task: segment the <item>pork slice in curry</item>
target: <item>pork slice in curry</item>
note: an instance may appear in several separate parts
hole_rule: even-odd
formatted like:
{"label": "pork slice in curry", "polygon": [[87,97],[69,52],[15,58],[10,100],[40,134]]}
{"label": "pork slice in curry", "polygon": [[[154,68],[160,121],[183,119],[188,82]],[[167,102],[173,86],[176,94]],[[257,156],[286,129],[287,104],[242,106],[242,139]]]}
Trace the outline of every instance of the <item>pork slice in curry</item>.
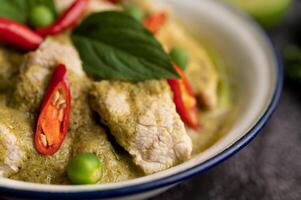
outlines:
{"label": "pork slice in curry", "polygon": [[19,67],[21,63],[23,58],[22,54],[6,48],[0,45],[0,91],[9,92],[10,89],[12,88],[14,81],[13,81],[15,76],[19,73]]}
{"label": "pork slice in curry", "polygon": [[[14,179],[32,182],[45,183],[66,183],[66,168],[70,158],[79,153],[84,151],[96,153],[100,160],[103,160],[103,164],[105,169],[103,180],[105,182],[111,182],[125,180],[131,177],[136,177],[139,172],[131,168],[131,161],[127,159],[127,155],[119,156],[107,138],[105,131],[93,121],[86,94],[90,84],[89,79],[85,77],[81,70],[81,64],[76,52],[68,41],[64,43],[59,43],[54,39],[50,39],[43,44],[38,50],[27,55],[22,66],[23,73],[21,73],[14,94],[14,104],[11,106],[27,112],[35,118],[35,114],[39,109],[42,99],[54,66],[58,63],[62,63],[68,66],[73,66],[69,68],[69,77],[71,84],[72,99],[71,116],[69,128],[69,132],[61,148],[55,155],[48,157],[39,154],[34,148],[31,139],[27,145],[30,151],[24,160],[24,164],[10,177]],[[31,138],[33,137],[34,129],[34,125],[30,123],[31,131]]]}
{"label": "pork slice in curry", "polygon": [[94,83],[91,92],[91,102],[94,110],[98,112],[104,124],[108,126],[112,134],[120,145],[128,151],[133,157],[135,163],[147,174],[154,173],[171,167],[189,158],[192,150],[192,146],[191,141],[185,130],[184,124],[177,113],[172,99],[172,95],[166,80],[159,81],[155,80],[136,83],[132,83],[120,81],[103,81]]}
{"label": "pork slice in curry", "polygon": [[31,152],[31,147],[33,147],[32,140],[32,127],[30,126],[31,122],[30,118],[25,114],[21,112],[11,109],[0,106],[0,116],[1,114],[0,121],[0,177],[8,177],[13,174],[19,171],[19,169],[23,167],[27,159]]}
{"label": "pork slice in curry", "polygon": [[32,52],[25,56],[25,58],[20,68],[21,72],[17,80],[11,101],[8,104],[9,106],[27,113],[32,120],[28,122],[31,129],[30,139],[28,138],[26,145],[28,149],[28,153],[24,160],[23,164],[13,175],[9,176],[14,179],[32,182],[47,183],[63,183],[65,170],[72,152],[72,134],[68,135],[60,149],[54,156],[46,157],[40,154],[35,150],[32,139],[34,135],[36,114],[37,113],[51,74],[53,65],[61,61],[67,61],[70,56],[73,61],[73,66],[80,70],[81,65],[77,56],[77,60],[72,57],[76,52],[71,47],[62,45],[51,40],[47,40],[37,51]]}
{"label": "pork slice in curry", "polygon": [[66,65],[70,74],[71,90],[72,95],[76,98],[80,95],[80,91],[77,86],[76,83],[85,77],[83,70],[82,72],[81,63],[77,51],[68,43],[68,39],[66,36],[66,43],[62,43],[53,39],[49,39],[44,42],[37,50],[26,55],[23,62],[20,70],[21,72],[19,76],[17,81],[16,88],[12,97],[12,102],[11,106],[14,106],[20,109],[25,111],[34,112],[38,111],[40,105],[54,68],[56,65],[61,63]]}

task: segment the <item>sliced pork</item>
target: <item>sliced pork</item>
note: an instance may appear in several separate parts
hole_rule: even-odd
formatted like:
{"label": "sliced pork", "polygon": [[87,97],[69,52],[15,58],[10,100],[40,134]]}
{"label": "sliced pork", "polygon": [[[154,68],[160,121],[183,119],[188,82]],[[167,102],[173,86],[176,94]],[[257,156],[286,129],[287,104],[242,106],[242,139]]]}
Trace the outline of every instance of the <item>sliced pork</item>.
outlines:
{"label": "sliced pork", "polygon": [[176,111],[175,107],[169,87],[166,81],[148,81],[136,83],[131,83],[119,81],[102,81],[94,84],[91,91],[92,107],[100,116],[104,124],[108,126],[112,134],[120,145],[132,155],[136,164],[147,174],[151,174],[171,167],[189,158],[192,150],[192,146],[190,138],[186,133],[184,125]]}

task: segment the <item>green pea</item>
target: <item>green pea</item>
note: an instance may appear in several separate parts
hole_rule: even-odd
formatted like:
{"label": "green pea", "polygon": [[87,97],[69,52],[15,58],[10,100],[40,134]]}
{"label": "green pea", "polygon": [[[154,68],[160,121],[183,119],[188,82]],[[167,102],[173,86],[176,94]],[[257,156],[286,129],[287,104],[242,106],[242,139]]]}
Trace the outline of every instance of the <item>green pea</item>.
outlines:
{"label": "green pea", "polygon": [[145,16],[145,14],[143,10],[138,5],[132,4],[130,5],[128,5],[125,10],[125,14],[126,13],[134,18],[140,22],[142,22]]}
{"label": "green pea", "polygon": [[74,184],[94,184],[101,180],[102,176],[102,164],[101,162],[95,154],[91,153],[82,153],[78,155],[69,163],[69,164],[67,168],[67,174],[70,181]]}
{"label": "green pea", "polygon": [[170,53],[170,56],[173,62],[178,65],[181,69],[185,70],[186,66],[187,68],[188,62],[188,54],[186,50],[181,48],[173,48]]}
{"label": "green pea", "polygon": [[40,5],[33,7],[30,12],[29,19],[31,25],[35,27],[45,27],[53,23],[54,19],[54,15],[49,8],[43,5]]}

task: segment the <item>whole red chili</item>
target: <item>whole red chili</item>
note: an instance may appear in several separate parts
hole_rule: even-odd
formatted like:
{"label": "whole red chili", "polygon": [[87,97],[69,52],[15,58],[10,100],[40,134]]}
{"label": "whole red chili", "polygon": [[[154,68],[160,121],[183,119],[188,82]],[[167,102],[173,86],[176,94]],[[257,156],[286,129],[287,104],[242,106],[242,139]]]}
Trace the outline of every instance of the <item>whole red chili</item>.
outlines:
{"label": "whole red chili", "polygon": [[181,79],[169,79],[167,80],[170,87],[173,93],[174,101],[177,111],[179,114],[184,123],[189,127],[196,130],[199,129],[200,126],[198,118],[199,114],[197,106],[197,102],[192,88],[187,78],[184,73],[179,67],[174,64],[174,68],[178,73],[180,75]]}
{"label": "whole red chili", "polygon": [[43,38],[24,25],[21,24],[15,21],[5,18],[0,17],[0,40],[1,42],[23,50],[33,50],[37,49],[42,42]]}
{"label": "whole red chili", "polygon": [[57,19],[54,23],[47,27],[39,28],[36,30],[38,34],[44,37],[48,35],[55,35],[63,32],[75,26],[79,22],[81,18],[80,18],[83,14],[85,10],[88,6],[89,4],[89,0],[75,0],[73,4]]}
{"label": "whole red chili", "polygon": [[39,116],[36,128],[35,136],[34,140],[35,146],[38,152],[44,155],[52,155],[57,152],[62,144],[67,133],[69,121],[70,112],[71,104],[71,96],[69,82],[67,78],[67,70],[64,64],[59,64],[55,69],[51,80],[47,90],[44,97],[41,107]]}

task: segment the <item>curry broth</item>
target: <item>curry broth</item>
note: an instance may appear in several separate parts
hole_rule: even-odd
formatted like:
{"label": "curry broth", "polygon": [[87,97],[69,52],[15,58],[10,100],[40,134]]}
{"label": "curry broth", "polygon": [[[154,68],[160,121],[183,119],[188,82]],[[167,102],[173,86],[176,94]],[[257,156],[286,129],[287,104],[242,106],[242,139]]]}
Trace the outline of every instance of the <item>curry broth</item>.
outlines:
{"label": "curry broth", "polygon": [[[23,163],[21,169],[17,172],[12,171],[8,177],[16,180],[49,184],[69,184],[66,173],[68,162],[80,152],[90,152],[96,154],[101,160],[104,166],[102,183],[117,182],[144,176],[143,170],[135,165],[134,160],[116,141],[121,140],[126,144],[128,138],[124,137],[113,139],[110,130],[103,123],[91,108],[91,90],[93,90],[93,80],[86,75],[80,75],[68,70],[71,85],[72,103],[68,134],[58,152],[52,156],[44,156],[38,153],[34,147],[33,138],[40,105],[51,74],[52,68],[46,69],[38,65],[32,65],[24,66],[23,59],[27,59],[29,55],[23,55],[1,45],[0,50],[0,126],[8,123],[13,124],[12,131],[16,136],[26,130],[26,134],[21,137],[17,136],[16,144],[23,150],[21,162]],[[186,127],[187,132],[192,140],[192,156],[197,155],[211,146],[225,134],[234,117],[232,110],[232,88],[226,79],[230,76],[224,69],[226,68],[220,55],[216,54],[220,62],[215,62],[210,51],[196,39],[187,37],[188,33],[183,29],[173,34],[169,34],[172,30],[182,29],[182,27],[171,23],[170,28],[165,29],[158,38],[162,43],[167,52],[176,45],[188,50],[193,67],[187,74],[195,90],[206,90],[205,96],[207,100],[206,109],[201,110],[199,118],[201,129],[197,132]],[[7,144],[1,143],[4,140],[0,134],[0,164],[7,156]],[[72,46],[68,35],[63,35],[50,39],[56,42]],[[31,74],[42,71],[45,77],[41,80],[30,79]],[[219,90],[220,84],[225,84],[224,88],[227,92],[226,98]],[[114,130],[120,131],[119,125],[115,125]],[[142,96],[147,96],[150,92],[146,91]],[[105,93],[108,91],[96,91]],[[216,65],[221,66],[219,69]]]}
{"label": "curry broth", "polygon": [[[90,118],[93,114],[89,111],[87,115],[89,109],[87,104],[83,106],[84,103],[74,103],[74,108],[72,112],[75,118],[73,123],[78,123],[76,119],[81,113],[87,113],[82,116],[81,125],[71,125],[69,133],[60,150],[54,156],[48,157],[43,156],[37,153],[33,147],[32,141],[28,141],[33,137],[34,127],[34,115],[28,114],[26,118],[31,128],[32,136],[26,140],[28,148],[28,155],[26,163],[20,172],[9,177],[10,178],[23,181],[52,184],[69,184],[66,175],[66,167],[70,159],[75,152],[83,151],[85,150],[94,152],[101,156],[100,154],[106,155],[106,162],[109,162],[108,166],[118,168],[119,164],[113,164],[115,159],[123,163],[117,173],[104,172],[106,178],[103,179],[102,183],[120,181],[142,176],[143,174],[132,162],[128,154],[124,152],[119,155],[109,143],[108,149],[103,147],[104,151],[103,153],[97,153],[94,148],[87,143],[84,147],[74,146],[74,141],[73,137],[77,137],[73,127],[80,127],[85,125],[90,127],[85,128],[81,128],[80,134],[78,140],[89,140],[89,136],[92,141],[94,137],[99,137],[100,135],[93,136],[94,133],[104,131],[100,126],[95,125],[95,122],[91,123]],[[205,150],[215,143],[220,137],[222,137],[227,128],[225,124],[229,124],[229,108],[221,108],[213,111],[202,111],[200,115],[201,127],[200,131],[197,133],[192,130],[188,130],[188,134],[192,138],[193,146],[193,155],[196,155]],[[0,96],[0,105],[3,107],[6,103],[7,96],[3,91]],[[87,99],[84,97],[81,101],[86,103]],[[123,174],[123,178],[116,178]],[[112,156],[107,157],[113,152]],[[101,137],[107,137],[106,134]],[[5,51],[4,47],[1,51]],[[88,84],[91,80],[87,80]],[[30,104],[28,101],[26,105]]]}

